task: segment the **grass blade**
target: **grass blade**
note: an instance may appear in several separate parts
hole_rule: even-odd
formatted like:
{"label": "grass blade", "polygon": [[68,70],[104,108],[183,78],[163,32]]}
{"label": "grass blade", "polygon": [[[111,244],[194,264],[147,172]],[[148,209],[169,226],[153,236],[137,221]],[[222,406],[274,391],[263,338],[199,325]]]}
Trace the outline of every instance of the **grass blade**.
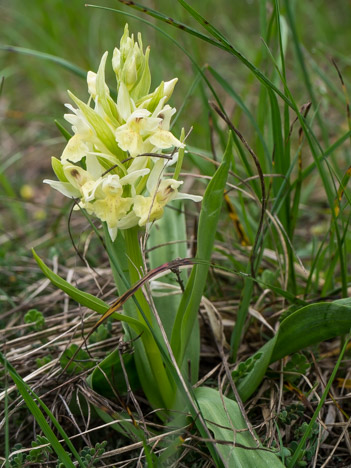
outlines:
{"label": "grass blade", "polygon": [[48,440],[62,463],[68,468],[73,468],[75,466],[60,442],[55,435],[45,418],[42,412],[35,401],[36,400],[47,415],[65,441],[81,467],[85,466],[80,458],[80,457],[70,440],[54,416],[47,407],[35,394],[23,380],[16,371],[13,366],[9,363],[0,351],[0,360],[1,364],[7,367],[9,373],[28,408],[32,414]]}
{"label": "grass blade", "polygon": [[76,75],[82,78],[86,79],[87,72],[83,69],[60,57],[46,53],[26,48],[8,45],[0,45],[0,50],[8,52],[13,52],[38,58],[50,61],[56,64],[61,66]]}
{"label": "grass blade", "polygon": [[298,461],[302,453],[303,449],[310,434],[312,430],[313,426],[328,395],[332,384],[334,380],[349,343],[349,338],[344,343],[343,347],[341,351],[336,364],[326,386],[322,396],[316,409],[313,415],[303,436],[300,441],[288,466],[288,468],[293,468]]}
{"label": "grass blade", "polygon": [[302,73],[304,82],[311,99],[313,105],[317,112],[317,119],[324,139],[325,143],[328,143],[328,138],[327,131],[318,110],[318,106],[317,102],[311,81],[305,62],[303,54],[301,47],[301,43],[298,36],[291,6],[291,2],[289,0],[285,0],[285,5],[286,9],[287,17],[292,35],[294,45],[298,63],[299,63]]}
{"label": "grass blade", "polygon": [[222,87],[226,91],[228,95],[232,97],[248,118],[253,126],[264,149],[265,154],[267,159],[269,156],[269,151],[263,136],[259,127],[254,117],[241,98],[235,91],[231,85],[214,69],[210,66],[208,66],[208,69],[213,76],[216,80]]}
{"label": "grass blade", "polygon": [[[220,42],[212,39],[196,30],[193,29],[165,15],[159,13],[144,6],[128,0],[118,0],[122,3],[128,6],[136,9],[153,17],[184,31],[228,52],[238,58],[256,77],[260,81],[266,86],[270,88],[284,100],[291,108],[295,109],[295,107],[289,98],[282,93],[267,77],[240,52],[232,45],[227,41]],[[93,4],[88,6],[94,6]]]}

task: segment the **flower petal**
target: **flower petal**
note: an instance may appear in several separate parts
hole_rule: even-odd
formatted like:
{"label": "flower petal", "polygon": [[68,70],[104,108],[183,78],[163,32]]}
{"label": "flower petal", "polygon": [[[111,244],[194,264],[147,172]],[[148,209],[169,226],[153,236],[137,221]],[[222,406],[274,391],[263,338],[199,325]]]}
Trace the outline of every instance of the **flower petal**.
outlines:
{"label": "flower petal", "polygon": [[109,227],[116,227],[118,220],[125,216],[129,210],[134,200],[130,198],[124,198],[117,196],[109,195],[104,199],[95,201],[93,204],[94,212],[97,217],[108,224]]}
{"label": "flower petal", "polygon": [[137,132],[133,130],[126,124],[118,128],[115,133],[115,137],[118,144],[120,148],[124,151],[128,151],[132,158],[138,155],[143,153],[143,141],[141,135]]}
{"label": "flower petal", "polygon": [[124,229],[128,229],[130,228],[138,225],[139,218],[137,217],[133,211],[131,211],[131,212],[119,220],[118,219],[117,226],[118,228],[124,230]]}
{"label": "flower petal", "polygon": [[91,177],[88,172],[81,168],[81,167],[69,164],[65,164],[67,165],[63,166],[64,173],[67,179],[71,184],[74,187],[79,190],[80,190],[83,185],[90,180],[91,180]]}
{"label": "flower petal", "polygon": [[117,99],[117,109],[120,116],[126,121],[127,121],[130,116],[132,112],[132,104],[127,87],[126,86],[122,81],[119,86],[119,89]]}
{"label": "flower petal", "polygon": [[45,179],[43,182],[49,185],[67,197],[72,198],[79,198],[81,195],[79,190],[74,187],[68,182],[63,182],[52,180]]}
{"label": "flower petal", "polygon": [[148,174],[149,172],[150,174],[150,169],[146,168],[145,169],[141,169],[136,171],[134,171],[129,174],[128,174],[122,178],[121,179],[121,184],[123,185],[130,184],[134,184],[137,180],[138,178]]}
{"label": "flower petal", "polygon": [[88,91],[94,100],[96,97],[97,92],[96,91],[96,80],[97,74],[91,71],[88,71],[87,76]]}
{"label": "flower petal", "polygon": [[94,179],[98,179],[105,171],[105,170],[101,165],[99,162],[98,158],[93,154],[92,153],[88,153],[86,157],[86,165],[87,171]]}
{"label": "flower petal", "polygon": [[159,158],[154,165],[154,166],[151,171],[147,181],[147,189],[150,194],[153,193],[161,177],[163,169],[164,169],[165,163],[163,159]]}
{"label": "flower petal", "polygon": [[88,153],[90,149],[82,138],[80,134],[76,134],[71,137],[66,146],[62,154],[61,158],[62,162],[78,162]]}
{"label": "flower petal", "polygon": [[178,147],[184,147],[184,144],[179,141],[171,132],[164,130],[159,129],[152,135],[148,138],[148,140],[151,144],[160,149],[165,149],[169,148],[173,146]]}
{"label": "flower petal", "polygon": [[113,241],[115,240],[117,236],[118,229],[119,228],[115,227],[112,228],[108,226],[108,229],[111,240]]}
{"label": "flower petal", "polygon": [[202,201],[203,197],[202,196],[190,194],[178,192],[178,193],[174,199],[176,200],[185,199],[189,199],[195,202],[199,202]]}

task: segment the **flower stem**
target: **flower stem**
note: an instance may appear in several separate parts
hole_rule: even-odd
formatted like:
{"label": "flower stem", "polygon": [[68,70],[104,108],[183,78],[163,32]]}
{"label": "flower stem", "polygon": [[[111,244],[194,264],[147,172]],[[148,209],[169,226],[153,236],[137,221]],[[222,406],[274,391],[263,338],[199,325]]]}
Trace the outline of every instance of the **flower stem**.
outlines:
{"label": "flower stem", "polygon": [[[157,344],[154,337],[160,336],[155,329],[155,324],[150,307],[141,289],[140,289],[133,295],[134,303],[128,300],[124,307],[124,313],[137,319],[141,322],[147,325],[152,333],[144,333],[138,338],[133,331],[128,330],[128,334],[131,339],[135,338],[134,344],[135,352],[135,361],[140,382],[147,397],[152,406],[160,408],[171,409],[175,402],[175,389],[165,368],[159,346],[161,345],[159,339]],[[143,260],[138,237],[138,226],[124,231],[122,236],[120,232],[117,238],[113,243],[110,238],[108,232],[106,232],[106,244],[119,294],[121,294],[129,287],[138,281],[142,273]],[[127,272],[129,279],[129,285],[125,284],[125,277]]]}

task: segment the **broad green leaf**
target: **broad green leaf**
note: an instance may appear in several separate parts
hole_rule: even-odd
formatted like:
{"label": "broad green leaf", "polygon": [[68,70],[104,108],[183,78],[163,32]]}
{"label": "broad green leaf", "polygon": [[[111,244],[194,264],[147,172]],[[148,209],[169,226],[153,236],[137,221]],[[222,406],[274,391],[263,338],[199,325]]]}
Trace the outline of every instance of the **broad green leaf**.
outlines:
{"label": "broad green leaf", "polygon": [[[125,301],[126,306],[124,310],[126,318],[142,323],[145,330],[139,338],[140,332],[132,333],[128,330],[128,339],[132,339],[135,352],[134,358],[139,378],[150,404],[156,408],[170,408],[174,401],[174,392],[160,352],[164,347],[157,327],[153,326],[153,315],[141,289],[136,288],[130,300]],[[129,291],[128,282],[135,285],[140,279],[140,273],[136,266],[141,267],[143,263],[138,236],[138,228],[126,229],[123,234],[119,231],[116,239],[112,242],[106,227],[104,225],[106,245],[117,287],[120,293]]]}
{"label": "broad green leaf", "polygon": [[[257,447],[257,443],[247,428],[245,421],[236,402],[220,394],[217,390],[206,387],[199,387],[194,390],[197,402],[206,421],[207,426],[214,435],[215,440],[228,442],[222,444],[218,441],[217,448],[225,461],[228,468],[283,468],[284,466],[277,456],[273,453],[267,450],[260,450],[261,444]],[[240,447],[236,446],[237,443]]]}
{"label": "broad green leaf", "polygon": [[[151,247],[162,246],[149,252],[150,269],[155,268],[174,259],[186,257],[187,251],[187,239],[185,218],[185,214],[183,210],[183,203],[177,201],[172,203],[172,207],[166,209],[163,216],[152,229],[150,235],[148,243],[149,248]],[[181,300],[181,294],[175,294],[171,289],[170,292],[162,297],[153,297],[154,302],[168,337],[171,338],[177,313]],[[190,365],[193,373],[197,376],[199,364],[200,340],[200,335],[196,327],[189,344],[188,353]],[[171,273],[160,279],[164,284],[180,288],[177,278],[176,273]],[[180,280],[184,286],[187,280],[187,272],[183,270],[178,272]]]}
{"label": "broad green leaf", "polygon": [[266,343],[265,347],[260,349],[256,354],[260,354],[260,357],[256,361],[253,368],[246,376],[241,379],[237,385],[237,389],[242,400],[246,401],[259,386],[263,379],[271,360],[272,355],[276,341],[277,335],[275,337]]}
{"label": "broad green leaf", "polygon": [[287,318],[283,320],[276,335],[261,348],[256,352],[261,354],[254,367],[250,373],[237,385],[239,393],[244,402],[247,400],[258,387],[268,367],[268,365],[286,356],[313,345],[329,339],[344,335],[349,332],[351,325],[351,307],[349,304],[349,299],[328,303],[317,303],[308,305],[301,308],[290,314]]}
{"label": "broad green leaf", "polygon": [[205,286],[215,239],[216,232],[224,195],[223,197],[228,174],[232,150],[232,136],[230,132],[227,147],[224,154],[222,163],[211,180],[205,192],[200,215],[199,222],[197,242],[197,252],[196,257],[206,263],[195,265],[193,269],[188,282],[179,307],[174,325],[171,342],[172,348],[179,364],[182,366],[189,342],[194,332],[194,327],[198,327],[197,322],[198,309]]}
{"label": "broad green leaf", "polygon": [[[113,399],[115,396],[111,384],[118,394],[126,393],[127,389],[125,378],[122,366],[120,361],[119,350],[116,349],[109,354],[94,370],[87,380],[92,389],[100,394]],[[133,391],[140,388],[140,383],[136,371],[133,355],[129,353],[125,353],[123,356],[123,362],[128,378],[129,383]]]}
{"label": "broad green leaf", "polygon": [[[149,360],[153,359],[154,366],[158,362],[162,362],[156,345],[152,340],[151,333],[147,325],[138,319],[131,316],[124,315],[114,312],[111,316],[116,319],[128,324],[136,331],[134,346],[136,350],[135,359],[136,364],[140,378],[143,383],[143,388],[148,397],[150,403],[155,407],[163,407],[158,396],[158,388],[155,384],[155,380],[152,376]],[[53,284],[68,294],[72,298],[84,306],[103,314],[109,310],[109,305],[92,295],[79,290],[61,278],[49,269],[33,250],[33,254],[38,264],[46,276],[50,279]],[[118,286],[124,287],[123,282],[119,281]],[[136,337],[142,333],[143,340]],[[153,344],[153,348],[151,351],[150,340]],[[168,391],[170,399],[172,396],[171,392]],[[146,351],[148,348],[148,354]]]}
{"label": "broad green leaf", "polygon": [[348,333],[351,327],[351,307],[332,302],[333,303],[317,303],[306,306],[296,311],[290,315],[282,322],[278,332],[277,340],[271,358],[271,363],[275,361],[309,346]]}
{"label": "broad green leaf", "polygon": [[35,393],[30,388],[23,380],[12,365],[7,360],[4,355],[0,352],[0,363],[6,367],[24,401],[38,424],[62,463],[68,468],[74,468],[74,464],[68,454],[59,441],[48,423],[40,407],[42,408],[60,434],[64,439],[66,443],[78,462],[80,467],[85,467],[78,453],[63,429],[54,416],[47,407]]}
{"label": "broad green leaf", "polygon": [[105,313],[109,309],[109,305],[100,299],[88,293],[83,292],[79,290],[73,286],[56,274],[48,267],[45,264],[36,253],[33,248],[32,250],[33,256],[46,277],[57,287],[67,293],[71,298],[75,300],[80,304],[93,310],[101,314]]}
{"label": "broad green leaf", "polygon": [[[33,248],[32,250],[33,256],[46,277],[56,286],[81,305],[91,309],[103,315],[105,313],[109,310],[110,306],[100,299],[88,293],[83,292],[76,288],[56,274],[48,267],[45,264],[36,253]],[[114,312],[111,317],[127,323],[138,333],[144,332],[149,333],[148,328],[142,323],[136,319]]]}

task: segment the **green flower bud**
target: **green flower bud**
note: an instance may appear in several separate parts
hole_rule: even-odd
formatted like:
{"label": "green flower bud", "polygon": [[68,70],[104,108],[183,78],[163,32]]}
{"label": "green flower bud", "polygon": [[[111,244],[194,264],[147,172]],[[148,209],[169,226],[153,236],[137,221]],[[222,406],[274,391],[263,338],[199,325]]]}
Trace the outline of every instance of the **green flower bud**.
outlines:
{"label": "green flower bud", "polygon": [[149,57],[150,49],[148,46],[144,55],[142,41],[140,33],[138,35],[138,42],[135,42],[133,33],[129,38],[129,32],[128,25],[126,24],[123,35],[120,42],[120,49],[115,48],[113,53],[112,66],[117,78],[118,88],[122,82],[125,84],[131,96],[135,101],[148,93],[151,85],[151,75],[149,67]]}
{"label": "green flower bud", "polygon": [[175,78],[166,82],[162,82],[152,93],[142,97],[136,103],[139,108],[141,106],[152,112],[156,109],[162,99],[162,106],[169,100],[172,94],[176,84],[179,78]]}

